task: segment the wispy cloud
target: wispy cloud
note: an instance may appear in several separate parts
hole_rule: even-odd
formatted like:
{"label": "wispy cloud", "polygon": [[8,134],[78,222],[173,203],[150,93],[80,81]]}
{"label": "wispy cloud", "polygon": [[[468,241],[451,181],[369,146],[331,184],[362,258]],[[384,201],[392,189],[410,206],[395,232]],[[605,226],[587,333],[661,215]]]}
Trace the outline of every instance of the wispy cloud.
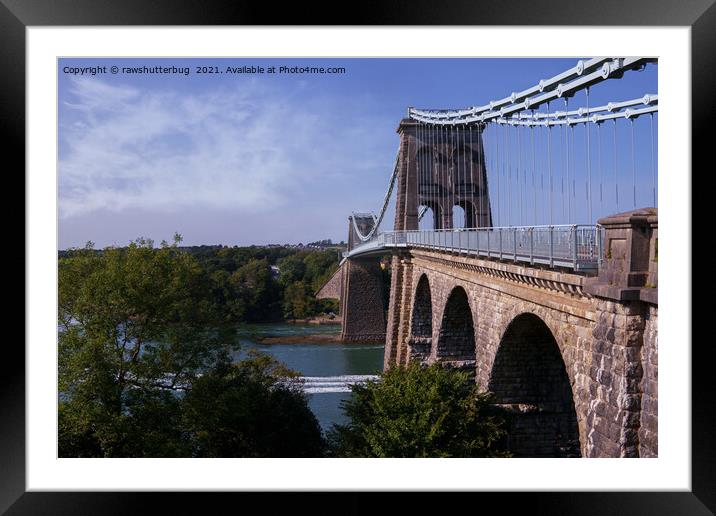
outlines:
{"label": "wispy cloud", "polygon": [[66,95],[62,97],[64,115],[61,119],[60,189],[60,217],[67,218],[102,210],[123,211],[138,208],[175,212],[187,208],[206,208],[258,212],[289,203],[297,193],[343,175],[386,168],[385,161],[373,153],[385,136],[372,130],[375,120],[357,117],[347,124],[338,99],[316,99],[300,91],[295,99],[284,91],[273,90],[257,82],[243,82],[239,86],[195,93],[149,90],[141,91],[132,87],[114,85],[94,78],[80,78],[73,81]]}

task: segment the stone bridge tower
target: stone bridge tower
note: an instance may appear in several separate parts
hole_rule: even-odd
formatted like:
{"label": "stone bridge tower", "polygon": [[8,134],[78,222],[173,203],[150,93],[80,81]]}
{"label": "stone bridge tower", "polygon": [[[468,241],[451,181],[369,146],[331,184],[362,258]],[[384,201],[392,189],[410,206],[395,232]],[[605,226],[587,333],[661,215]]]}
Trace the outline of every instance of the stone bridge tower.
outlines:
{"label": "stone bridge tower", "polygon": [[453,219],[453,206],[460,206],[464,211],[465,227],[491,227],[492,223],[481,127],[477,125],[467,125],[454,127],[424,124],[408,118],[401,121],[397,131],[400,135],[400,168],[397,183],[397,194],[395,230],[409,230],[418,229],[419,207],[425,206],[433,211],[434,229],[447,229],[455,227]]}

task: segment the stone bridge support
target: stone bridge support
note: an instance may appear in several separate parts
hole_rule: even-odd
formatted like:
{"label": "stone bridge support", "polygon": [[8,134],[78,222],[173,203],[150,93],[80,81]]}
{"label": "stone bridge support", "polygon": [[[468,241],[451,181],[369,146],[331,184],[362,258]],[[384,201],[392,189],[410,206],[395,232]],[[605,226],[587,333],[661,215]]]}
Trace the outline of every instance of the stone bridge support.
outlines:
{"label": "stone bridge support", "polygon": [[384,364],[406,364],[408,360],[408,353],[409,321],[404,317],[406,305],[410,304],[412,300],[412,264],[409,256],[398,254],[392,257],[391,268],[391,283],[390,288]]}
{"label": "stone bridge support", "polygon": [[384,367],[416,360],[427,363],[438,362],[474,370],[476,383],[494,393],[496,402],[512,414],[510,446],[516,456],[547,457],[656,457],[658,453],[658,385],[657,218],[655,209],[643,209],[599,220],[605,229],[603,264],[596,275],[531,267],[505,262],[424,250],[406,250],[394,256]]}
{"label": "stone bridge support", "polygon": [[657,210],[652,208],[618,214],[598,221],[605,227],[605,258],[597,278],[586,279],[586,292],[592,295],[596,310],[596,319],[593,334],[590,397],[590,409],[587,423],[590,429],[587,445],[588,452],[596,456],[654,457],[658,455],[657,433],[658,402],[658,283],[657,274],[658,252]]}
{"label": "stone bridge support", "polygon": [[341,339],[345,342],[384,342],[386,338],[386,320],[383,300],[384,296],[382,271],[378,260],[374,258],[366,259],[349,259],[344,264],[343,280],[344,284],[342,290],[345,294],[340,301],[340,310],[342,317],[342,326]]}

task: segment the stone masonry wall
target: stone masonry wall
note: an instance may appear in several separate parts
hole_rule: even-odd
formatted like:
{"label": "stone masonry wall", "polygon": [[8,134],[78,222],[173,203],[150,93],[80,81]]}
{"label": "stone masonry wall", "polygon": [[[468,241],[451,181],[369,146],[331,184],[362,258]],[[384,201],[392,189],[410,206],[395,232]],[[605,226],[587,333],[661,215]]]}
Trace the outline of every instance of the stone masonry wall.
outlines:
{"label": "stone masonry wall", "polygon": [[341,308],[343,320],[341,339],[346,342],[384,342],[386,337],[386,322],[383,304],[383,296],[382,275],[378,260],[374,259],[351,259],[346,262],[346,268],[344,274],[344,287],[343,292],[350,292],[350,296],[345,296],[341,301]]}
{"label": "stone masonry wall", "polygon": [[639,457],[658,457],[658,326],[658,307],[650,305],[647,312],[645,326],[641,360],[643,365],[641,412],[641,418],[639,432]]}
{"label": "stone masonry wall", "polygon": [[[428,281],[432,302],[432,335],[429,362],[440,360],[437,343],[439,339],[446,305],[451,292],[458,286],[465,290],[474,328],[476,382],[484,387],[488,386],[494,372],[495,359],[509,325],[521,314],[532,314],[541,320],[554,338],[571,390],[576,416],[580,447],[579,455],[593,457],[657,456],[657,333],[658,307],[637,301],[617,303],[590,296],[582,291],[583,276],[461,256],[419,251],[412,251],[412,286],[425,274]],[[402,299],[399,318],[403,325],[411,322],[415,289],[411,287],[409,299]],[[425,350],[418,349],[422,341],[411,341],[409,330],[402,338],[410,347],[408,354],[424,361]],[[386,345],[386,360],[390,346]]]}
{"label": "stone masonry wall", "polygon": [[[472,317],[475,347],[475,370],[477,383],[486,389],[491,377],[494,361],[502,338],[511,322],[521,313],[533,313],[543,320],[554,337],[565,364],[569,384],[575,393],[575,403],[581,443],[585,442],[584,424],[588,401],[588,380],[589,366],[584,359],[589,358],[591,349],[591,330],[595,316],[591,303],[580,295],[561,292],[514,279],[519,275],[500,277],[480,273],[477,263],[493,267],[492,263],[465,257],[447,256],[427,252],[423,253],[415,252],[413,258],[413,276],[415,283],[423,273],[428,278],[433,304],[433,328],[432,343],[438,342],[447,301],[454,288],[460,287],[465,290]],[[544,271],[543,277],[572,281],[573,277],[567,278],[549,271]],[[428,362],[440,360],[438,347],[434,343]],[[409,311],[404,317],[410,317]]]}
{"label": "stone masonry wall", "polygon": [[608,456],[613,457],[639,457],[639,435],[641,422],[644,339],[646,304],[636,301],[619,303],[595,298],[598,316],[593,333],[594,338],[590,376],[590,408],[586,425],[590,428],[587,444],[587,455],[594,457]]}
{"label": "stone masonry wall", "polygon": [[443,362],[458,362],[460,367],[468,366],[473,370],[475,365],[475,340],[473,318],[465,290],[457,286],[451,293],[444,310],[440,326],[435,354],[436,358]]}
{"label": "stone masonry wall", "polygon": [[409,348],[409,360],[415,360],[424,361],[428,359],[431,351],[432,337],[432,301],[430,291],[430,287],[426,276],[421,276],[413,298],[413,309],[411,317]]}
{"label": "stone masonry wall", "polygon": [[579,457],[580,451],[578,429],[572,391],[559,350],[549,330],[540,319],[530,314],[523,314],[513,321],[503,337],[503,341],[496,356],[488,390],[494,393],[497,403],[511,411],[508,447],[516,457]]}
{"label": "stone masonry wall", "polygon": [[328,281],[316,292],[315,297],[318,299],[335,299],[339,300],[342,298],[343,278],[343,274],[345,270],[346,264],[345,261],[334,273]]}
{"label": "stone masonry wall", "polygon": [[391,260],[391,283],[389,295],[389,305],[387,319],[385,348],[384,349],[384,370],[390,366],[397,363],[398,331],[401,324],[401,320],[406,311],[402,308],[401,303],[403,296],[403,288],[402,284],[403,274],[403,268],[401,264],[401,259],[398,255],[394,255]]}
{"label": "stone masonry wall", "polygon": [[[413,283],[412,272],[412,265],[409,258],[401,258],[402,272],[402,293],[401,306],[406,307],[410,307],[412,303],[412,287]],[[398,329],[398,344],[396,361],[400,364],[407,364],[409,359],[408,342],[410,326],[409,325],[409,319],[401,317]]]}

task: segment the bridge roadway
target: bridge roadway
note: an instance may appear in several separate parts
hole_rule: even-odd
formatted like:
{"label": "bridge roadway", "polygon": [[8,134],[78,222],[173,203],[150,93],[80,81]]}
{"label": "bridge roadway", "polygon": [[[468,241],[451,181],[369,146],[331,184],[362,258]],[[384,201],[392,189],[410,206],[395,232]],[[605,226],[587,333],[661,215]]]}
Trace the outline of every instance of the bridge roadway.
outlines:
{"label": "bridge roadway", "polygon": [[368,257],[387,253],[394,249],[408,248],[423,249],[526,263],[533,265],[537,264],[571,269],[575,271],[597,270],[601,261],[604,236],[603,228],[598,225],[554,225],[549,226],[505,227],[465,229],[395,231],[379,232],[370,239],[357,245],[343,254],[344,258],[355,258]]}

